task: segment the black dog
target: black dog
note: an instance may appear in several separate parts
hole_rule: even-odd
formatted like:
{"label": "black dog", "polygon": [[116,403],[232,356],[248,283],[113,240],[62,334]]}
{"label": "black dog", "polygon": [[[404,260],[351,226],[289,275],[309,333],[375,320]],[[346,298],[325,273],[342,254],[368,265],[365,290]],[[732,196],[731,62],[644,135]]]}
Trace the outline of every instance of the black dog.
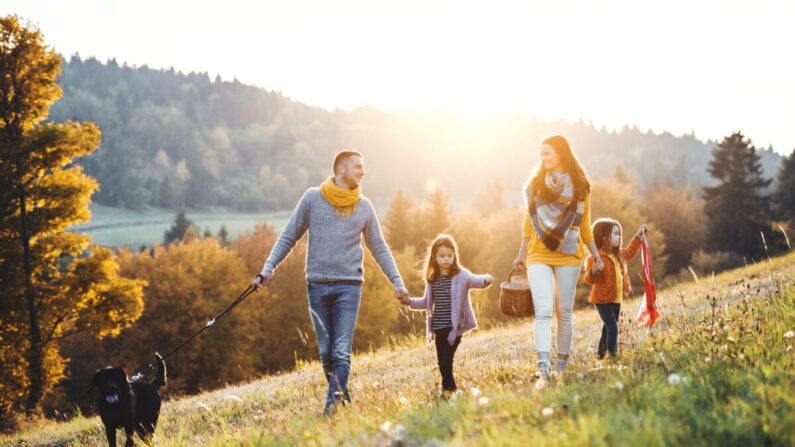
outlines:
{"label": "black dog", "polygon": [[120,367],[108,367],[95,373],[90,391],[96,387],[101,391],[97,402],[101,420],[105,426],[108,442],[111,447],[116,447],[116,432],[117,428],[124,428],[126,435],[125,447],[133,446],[134,430],[146,443],[151,443],[159,416],[161,401],[158,389],[166,385],[166,367],[163,358],[156,352],[156,376],[152,382],[135,382],[131,384],[124,369]]}

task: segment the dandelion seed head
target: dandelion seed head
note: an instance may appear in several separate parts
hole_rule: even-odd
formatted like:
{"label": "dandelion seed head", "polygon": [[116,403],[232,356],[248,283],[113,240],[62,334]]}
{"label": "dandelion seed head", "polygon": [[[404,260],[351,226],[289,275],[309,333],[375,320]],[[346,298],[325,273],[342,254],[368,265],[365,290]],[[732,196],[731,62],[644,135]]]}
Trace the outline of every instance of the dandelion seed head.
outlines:
{"label": "dandelion seed head", "polygon": [[392,425],[391,421],[387,421],[383,423],[382,423],[379,428],[381,432],[388,433],[391,429]]}
{"label": "dandelion seed head", "polygon": [[682,378],[679,374],[673,373],[668,376],[668,383],[671,385],[676,385],[682,382]]}
{"label": "dandelion seed head", "polygon": [[549,417],[553,415],[554,413],[554,412],[553,408],[549,407],[546,407],[542,409],[542,415],[545,417]]}
{"label": "dandelion seed head", "polygon": [[479,398],[478,403],[481,406],[487,406],[489,403],[489,398],[484,396]]}
{"label": "dandelion seed head", "polygon": [[615,388],[619,391],[623,391],[624,387],[624,385],[622,382],[618,381],[615,384]]}
{"label": "dandelion seed head", "polygon": [[472,387],[470,390],[470,392],[472,396],[477,398],[478,397],[481,395],[481,391],[477,388],[476,387]]}
{"label": "dandelion seed head", "polygon": [[793,339],[791,338],[795,337],[795,332],[791,330],[784,334],[784,338],[789,339]]}

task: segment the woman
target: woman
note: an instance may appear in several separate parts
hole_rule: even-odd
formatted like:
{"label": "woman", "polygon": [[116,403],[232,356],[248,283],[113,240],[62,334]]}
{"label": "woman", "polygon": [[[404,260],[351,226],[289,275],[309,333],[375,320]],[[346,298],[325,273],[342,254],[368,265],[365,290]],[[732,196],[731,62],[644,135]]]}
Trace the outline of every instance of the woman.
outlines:
{"label": "woman", "polygon": [[602,271],[604,264],[596,247],[591,229],[590,214],[590,184],[583,169],[574,155],[566,139],[558,135],[544,139],[541,148],[541,163],[524,186],[527,209],[523,226],[523,236],[518,255],[513,264],[515,268],[526,265],[535,311],[534,331],[539,372],[548,378],[550,374],[551,324],[553,301],[557,320],[557,372],[561,374],[567,363],[571,347],[573,330],[572,317],[575,292],[583,257],[583,244],[586,244],[594,260],[594,271]]}

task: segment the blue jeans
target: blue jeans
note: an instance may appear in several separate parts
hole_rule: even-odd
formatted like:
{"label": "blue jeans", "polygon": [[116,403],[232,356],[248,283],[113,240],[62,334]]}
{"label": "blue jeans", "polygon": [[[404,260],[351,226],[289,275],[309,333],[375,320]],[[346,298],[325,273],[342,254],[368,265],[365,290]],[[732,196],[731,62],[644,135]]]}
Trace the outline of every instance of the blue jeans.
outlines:
{"label": "blue jeans", "polygon": [[595,306],[603,322],[601,337],[599,341],[597,353],[599,358],[603,358],[607,351],[613,356],[617,356],[618,334],[618,324],[621,303],[609,303],[607,304],[596,304]]}
{"label": "blue jeans", "polygon": [[362,283],[353,281],[339,281],[335,282],[308,282],[308,297],[310,317],[313,325],[323,369],[328,381],[328,390],[323,414],[328,414],[333,405],[343,400],[347,402],[351,401],[347,386],[350,370],[350,362],[354,332],[360,304]]}

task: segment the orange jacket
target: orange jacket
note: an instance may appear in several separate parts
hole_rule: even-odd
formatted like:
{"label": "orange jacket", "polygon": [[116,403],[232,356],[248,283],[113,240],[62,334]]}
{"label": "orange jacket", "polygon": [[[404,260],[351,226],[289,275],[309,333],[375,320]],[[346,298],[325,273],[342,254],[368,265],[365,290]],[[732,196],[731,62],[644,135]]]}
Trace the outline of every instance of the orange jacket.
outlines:
{"label": "orange jacket", "polygon": [[[585,283],[593,287],[589,296],[589,302],[596,304],[612,303],[616,301],[616,276],[615,265],[607,256],[606,252],[600,248],[599,252],[604,264],[604,268],[598,275],[591,275],[591,270],[594,264],[594,260],[592,256],[588,256],[586,260],[586,271],[584,277]],[[641,239],[635,235],[628,246],[620,251],[625,261],[628,261],[637,256],[641,246]],[[624,297],[628,296],[631,290],[629,278],[622,270]]]}

